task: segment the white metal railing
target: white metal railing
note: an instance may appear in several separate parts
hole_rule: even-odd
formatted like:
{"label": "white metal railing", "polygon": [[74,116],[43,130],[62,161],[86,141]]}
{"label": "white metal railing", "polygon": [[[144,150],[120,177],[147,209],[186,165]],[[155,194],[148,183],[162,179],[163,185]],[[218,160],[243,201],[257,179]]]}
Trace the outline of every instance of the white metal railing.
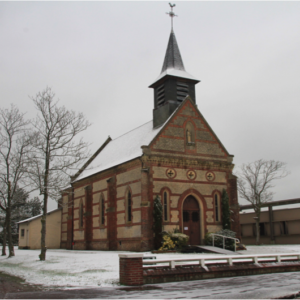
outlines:
{"label": "white metal railing", "polygon": [[222,237],[223,239],[223,249],[225,249],[225,239],[230,239],[234,240],[234,252],[236,252],[236,242],[240,243],[239,239],[226,236],[212,233],[211,234],[209,234],[213,236],[212,241],[212,245],[214,248],[214,237],[217,236]]}
{"label": "white metal railing", "polygon": [[300,253],[291,253],[289,254],[268,254],[246,255],[234,255],[212,256],[200,256],[196,258],[191,258],[181,259],[183,258],[173,259],[161,260],[143,261],[143,265],[156,265],[158,268],[157,264],[163,264],[167,263],[171,269],[174,269],[176,264],[179,265],[187,265],[191,262],[196,262],[203,267],[210,264],[222,264],[220,263],[229,264],[231,267],[235,262],[235,264],[242,263],[247,263],[252,262],[256,264],[263,261],[266,262],[280,262],[285,260],[292,261],[300,261]]}

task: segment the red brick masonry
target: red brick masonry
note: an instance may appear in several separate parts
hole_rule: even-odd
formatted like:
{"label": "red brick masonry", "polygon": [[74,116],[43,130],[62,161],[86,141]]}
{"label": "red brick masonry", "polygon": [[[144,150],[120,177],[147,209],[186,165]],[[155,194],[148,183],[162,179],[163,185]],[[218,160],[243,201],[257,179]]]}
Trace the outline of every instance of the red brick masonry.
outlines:
{"label": "red brick masonry", "polygon": [[120,284],[127,285],[143,285],[143,254],[119,254],[119,260],[120,266],[119,270]]}
{"label": "red brick masonry", "polygon": [[182,281],[197,280],[214,278],[242,276],[264,274],[270,273],[293,272],[300,271],[300,261],[271,262],[259,263],[260,264],[250,263],[245,263],[235,264],[231,266],[226,264],[216,264],[204,267],[198,264],[196,265],[185,265],[177,266],[173,269],[165,266],[161,267],[152,266],[150,267],[143,267],[143,254],[131,254],[121,255],[120,253],[120,284],[129,285],[136,285],[160,283],[169,282]]}

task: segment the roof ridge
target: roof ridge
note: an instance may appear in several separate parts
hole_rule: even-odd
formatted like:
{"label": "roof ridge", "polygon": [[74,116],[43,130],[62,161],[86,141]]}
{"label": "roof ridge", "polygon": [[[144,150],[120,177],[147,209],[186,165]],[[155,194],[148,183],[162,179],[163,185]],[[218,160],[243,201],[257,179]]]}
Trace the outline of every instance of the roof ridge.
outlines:
{"label": "roof ridge", "polygon": [[147,124],[151,122],[152,124],[153,120],[151,120],[147,122],[129,131],[119,136],[114,139],[112,139],[112,142],[129,133]]}

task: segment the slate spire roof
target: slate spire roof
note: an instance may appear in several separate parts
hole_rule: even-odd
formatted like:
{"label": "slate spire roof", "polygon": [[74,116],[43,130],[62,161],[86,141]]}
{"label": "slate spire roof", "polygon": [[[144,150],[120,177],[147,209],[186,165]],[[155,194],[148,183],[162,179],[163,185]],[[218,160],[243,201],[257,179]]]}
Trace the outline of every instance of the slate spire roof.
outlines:
{"label": "slate spire roof", "polygon": [[172,28],[170,35],[166,52],[162,69],[160,74],[158,78],[149,86],[150,88],[154,87],[157,82],[164,77],[168,75],[171,76],[179,77],[192,80],[196,83],[200,82],[199,80],[187,72],[186,72],[180,52],[178,44],[173,30]]}
{"label": "slate spire roof", "polygon": [[175,69],[185,71],[184,65],[181,56],[180,52],[175,35],[173,29],[170,34],[169,40],[167,48],[163,65],[161,73],[162,73],[168,69]]}

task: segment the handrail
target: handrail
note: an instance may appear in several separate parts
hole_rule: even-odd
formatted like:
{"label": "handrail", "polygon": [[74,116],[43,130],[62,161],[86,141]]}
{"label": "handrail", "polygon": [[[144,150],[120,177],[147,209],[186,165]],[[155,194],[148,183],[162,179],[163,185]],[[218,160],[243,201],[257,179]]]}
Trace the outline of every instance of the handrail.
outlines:
{"label": "handrail", "polygon": [[213,236],[213,248],[214,246],[214,236],[218,236],[223,237],[223,249],[225,249],[225,241],[226,237],[228,239],[233,239],[235,241],[234,246],[234,252],[236,252],[236,242],[240,243],[239,239],[231,237],[226,236],[213,233],[209,234]]}
{"label": "handrail", "polygon": [[300,253],[289,253],[287,254],[267,254],[245,255],[234,255],[212,256],[201,256],[192,258],[188,258],[182,259],[183,258],[174,259],[147,261],[143,260],[143,265],[153,265],[161,263],[168,263],[171,269],[175,269],[175,263],[197,261],[203,268],[208,264],[213,264],[228,263],[231,267],[235,263],[239,263],[252,262],[257,264],[261,261],[273,261],[280,262],[284,260],[293,260],[297,261],[300,260]]}

